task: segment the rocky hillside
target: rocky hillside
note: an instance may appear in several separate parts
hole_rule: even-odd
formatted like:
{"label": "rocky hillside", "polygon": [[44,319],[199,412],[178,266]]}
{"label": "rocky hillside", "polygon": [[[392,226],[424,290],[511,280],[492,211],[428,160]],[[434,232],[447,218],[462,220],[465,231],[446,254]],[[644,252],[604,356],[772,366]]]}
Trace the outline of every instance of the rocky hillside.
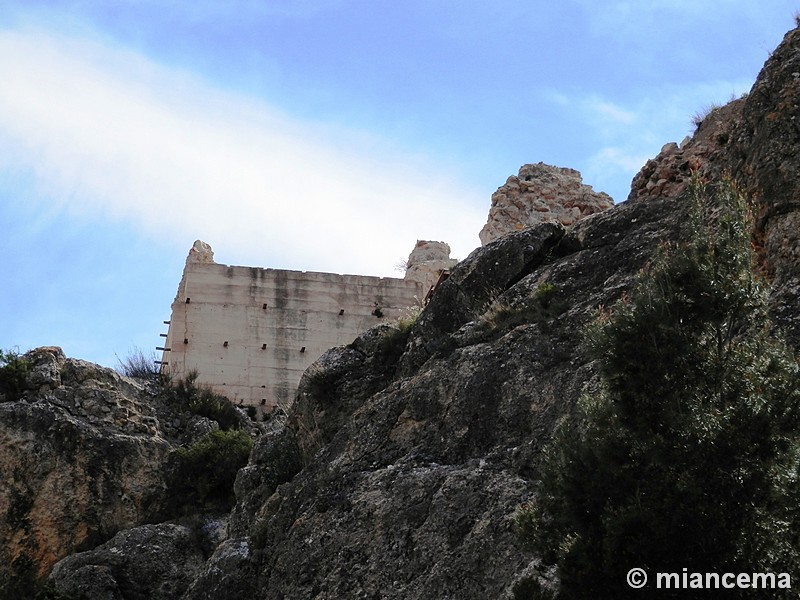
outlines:
{"label": "rocky hillside", "polygon": [[161,501],[159,490],[165,486],[160,468],[171,446],[161,434],[153,411],[134,382],[124,380],[112,371],[65,357],[59,348],[41,348],[25,356],[32,368],[26,382],[24,400],[0,403],[0,469],[3,493],[0,497],[0,539],[4,540],[0,564],[16,573],[34,564],[37,574],[45,575],[56,561],[69,553],[95,545],[114,532],[156,517]]}
{"label": "rocky hillside", "polygon": [[[168,401],[161,386],[123,377],[113,370],[79,360],[66,358],[60,348],[39,348],[20,357],[26,368],[20,374],[14,397],[0,391],[0,571],[0,598],[18,598],[28,590],[28,583],[46,576],[57,561],[75,552],[96,547],[120,531],[146,523],[158,522],[176,514],[179,503],[171,495],[171,463],[176,447],[186,445],[220,426],[214,421]],[[233,416],[247,427],[249,420],[233,408]]]}
{"label": "rocky hillside", "polygon": [[[772,285],[773,314],[797,349],[800,344],[800,182],[796,177],[800,164],[800,30],[791,31],[770,58],[748,96],[711,112],[683,146],[669,145],[635,177],[629,201],[570,225],[545,223],[504,236],[478,249],[455,268],[416,320],[370,330],[349,346],[330,350],[304,376],[286,426],[258,437],[246,467],[236,476],[236,500],[224,541],[181,523],[145,525],[104,540],[113,530],[154,519],[164,486],[157,467],[167,446],[138,389],[126,416],[104,399],[133,387],[125,380],[97,379],[97,401],[80,396],[82,414],[67,390],[75,382],[59,357],[59,376],[43,374],[43,394],[0,406],[4,483],[1,510],[5,559],[25,554],[63,592],[83,591],[90,598],[134,598],[449,599],[515,598],[515,588],[537,560],[521,548],[511,525],[516,508],[534,495],[539,452],[550,436],[554,421],[597,384],[595,369],[582,349],[583,329],[601,307],[614,303],[664,240],[680,240],[687,207],[686,184],[692,169],[713,180],[729,174],[753,201],[759,219],[754,234],[764,273]],[[54,559],[84,549],[54,565]]]}

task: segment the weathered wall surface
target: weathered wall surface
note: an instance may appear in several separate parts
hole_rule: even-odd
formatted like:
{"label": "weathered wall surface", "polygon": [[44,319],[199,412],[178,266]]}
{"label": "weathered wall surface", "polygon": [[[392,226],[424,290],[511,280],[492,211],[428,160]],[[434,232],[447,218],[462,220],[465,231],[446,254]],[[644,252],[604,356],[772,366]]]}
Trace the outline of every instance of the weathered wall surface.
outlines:
{"label": "weathered wall surface", "polygon": [[356,336],[372,326],[399,318],[424,295],[423,284],[414,280],[230,266],[215,263],[209,246],[198,241],[189,254],[181,283],[173,305],[163,360],[166,370],[175,377],[184,377],[190,370],[198,370],[200,380],[238,404],[257,406],[261,412],[290,404],[303,371],[329,348],[350,343]]}
{"label": "weathered wall surface", "polygon": [[614,205],[613,199],[605,193],[594,191],[591,186],[583,184],[581,174],[577,170],[552,166],[540,162],[536,164],[527,164],[522,166],[517,176],[511,176],[492,196],[487,222],[479,234],[483,246],[503,236],[543,222],[558,223],[567,227],[589,215],[609,209]]}
{"label": "weathered wall surface", "polygon": [[458,261],[450,258],[451,249],[447,243],[436,241],[418,240],[406,263],[405,280],[418,281],[422,286],[423,293],[426,294],[436,283],[443,271],[448,271],[456,265]]}

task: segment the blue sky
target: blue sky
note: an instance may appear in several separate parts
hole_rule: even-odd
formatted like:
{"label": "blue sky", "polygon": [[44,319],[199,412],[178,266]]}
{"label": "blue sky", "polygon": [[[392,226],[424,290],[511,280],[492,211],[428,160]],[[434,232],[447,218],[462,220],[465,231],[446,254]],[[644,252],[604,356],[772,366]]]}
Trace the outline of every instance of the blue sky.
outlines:
{"label": "blue sky", "polygon": [[477,246],[492,192],[523,164],[540,161],[581,170],[585,182],[622,202],[636,171],[665,144],[691,134],[693,114],[748,91],[766,58],[794,23],[793,2],[667,0],[455,1],[312,0],[230,1],[81,0],[57,2],[0,0],[0,348],[25,350],[40,345],[61,345],[67,354],[112,366],[136,346],[148,351],[160,344],[187,252],[196,238],[212,244],[218,263],[392,276],[417,239],[446,240],[460,259]]}

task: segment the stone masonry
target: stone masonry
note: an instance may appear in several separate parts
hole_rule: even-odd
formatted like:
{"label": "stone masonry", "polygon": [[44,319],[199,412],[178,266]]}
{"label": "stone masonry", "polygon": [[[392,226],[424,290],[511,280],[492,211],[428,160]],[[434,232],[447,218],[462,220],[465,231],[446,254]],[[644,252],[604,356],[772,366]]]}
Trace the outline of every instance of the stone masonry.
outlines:
{"label": "stone masonry", "polygon": [[570,226],[585,216],[608,209],[614,205],[613,198],[602,192],[595,192],[591,186],[583,184],[580,172],[574,169],[551,166],[541,163],[523,165],[517,176],[512,176],[492,195],[488,221],[479,234],[482,246],[504,235],[544,222],[552,222]]}

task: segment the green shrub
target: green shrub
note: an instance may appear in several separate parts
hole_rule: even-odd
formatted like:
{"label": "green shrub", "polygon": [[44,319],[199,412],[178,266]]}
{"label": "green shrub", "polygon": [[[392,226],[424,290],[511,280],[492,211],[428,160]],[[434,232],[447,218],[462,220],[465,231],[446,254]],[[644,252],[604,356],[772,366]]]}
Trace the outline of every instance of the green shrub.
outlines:
{"label": "green shrub", "polygon": [[481,319],[491,335],[499,335],[520,325],[539,323],[552,319],[564,312],[565,308],[562,302],[557,299],[557,287],[553,284],[545,282],[539,284],[533,294],[532,300],[512,306],[501,298],[496,299],[488,308]]}
{"label": "green shrub", "polygon": [[[600,366],[601,393],[580,399],[576,419],[563,418],[541,463],[541,482],[536,501],[521,509],[516,520],[521,537],[549,565],[555,565],[560,586],[554,596],[560,599],[617,599],[650,597],[649,590],[632,590],[624,580],[629,568],[640,567],[650,572],[782,572],[800,577],[798,457],[800,453],[800,368],[790,349],[775,336],[768,318],[766,292],[754,275],[747,206],[730,184],[721,185],[714,195],[695,180],[692,189],[696,206],[690,215],[691,241],[686,245],[665,247],[648,268],[641,272],[629,296],[601,315],[588,333],[590,350]],[[725,598],[761,597],[726,589]],[[766,598],[792,597],[779,590],[770,590]],[[533,598],[553,597],[544,585]]]}
{"label": "green shrub", "polygon": [[4,351],[0,350],[0,401],[15,401],[21,398],[25,389],[26,378],[31,369],[29,361],[15,351]]}
{"label": "green shrub", "polygon": [[208,386],[197,383],[198,373],[192,370],[187,376],[172,383],[167,388],[167,393],[175,404],[181,409],[216,421],[223,430],[237,429],[241,427],[242,418],[237,408],[225,397],[215,392]]}
{"label": "green shrub", "polygon": [[557,286],[548,282],[543,282],[538,285],[534,295],[536,300],[542,308],[549,308],[557,290]]}
{"label": "green shrub", "polygon": [[397,319],[396,328],[401,332],[407,334],[416,323],[422,313],[423,307],[421,306],[412,306],[407,308],[406,308],[403,315]]}
{"label": "green shrub", "polygon": [[235,502],[233,486],[238,470],[247,464],[253,442],[251,437],[245,432],[238,430],[227,431],[217,430],[204,436],[187,447],[177,449],[173,454],[170,496],[177,501],[179,512],[195,512],[199,509],[230,510]]}

